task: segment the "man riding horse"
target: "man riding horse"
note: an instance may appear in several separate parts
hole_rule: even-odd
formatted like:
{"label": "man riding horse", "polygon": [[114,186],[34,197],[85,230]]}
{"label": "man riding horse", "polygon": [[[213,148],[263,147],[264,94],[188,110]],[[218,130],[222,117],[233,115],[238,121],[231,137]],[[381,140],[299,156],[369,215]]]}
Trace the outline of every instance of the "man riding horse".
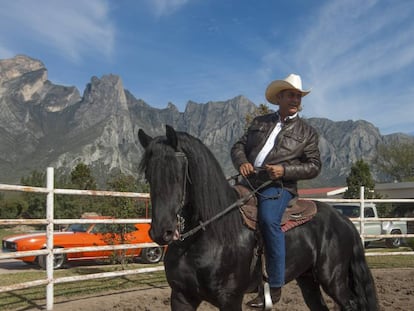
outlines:
{"label": "man riding horse", "polygon": [[[314,128],[307,124],[298,114],[302,109],[301,102],[303,96],[307,95],[310,91],[302,90],[302,83],[299,75],[291,74],[283,80],[274,80],[268,87],[265,94],[269,102],[279,106],[279,110],[275,113],[258,116],[253,120],[245,134],[234,145],[231,150],[231,157],[234,165],[241,175],[247,178],[254,188],[271,179],[272,183],[257,194],[259,208],[258,213],[259,226],[265,245],[266,266],[272,302],[277,303],[281,297],[281,289],[285,282],[285,238],[281,228],[282,217],[289,201],[297,195],[297,180],[302,179],[308,179],[316,177],[321,169],[320,153],[318,147],[318,136]],[[258,297],[248,302],[249,307],[264,308],[264,295],[260,292]]]}

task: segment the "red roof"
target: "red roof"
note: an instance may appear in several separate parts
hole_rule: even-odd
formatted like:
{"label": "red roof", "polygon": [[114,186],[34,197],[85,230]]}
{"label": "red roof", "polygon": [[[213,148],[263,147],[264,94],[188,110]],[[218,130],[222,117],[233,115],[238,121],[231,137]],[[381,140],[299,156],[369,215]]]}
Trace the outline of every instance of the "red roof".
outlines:
{"label": "red roof", "polygon": [[303,189],[299,189],[298,192],[300,196],[314,195],[319,194],[325,194],[331,191],[332,191],[344,188],[345,187],[327,187],[325,188],[317,188]]}

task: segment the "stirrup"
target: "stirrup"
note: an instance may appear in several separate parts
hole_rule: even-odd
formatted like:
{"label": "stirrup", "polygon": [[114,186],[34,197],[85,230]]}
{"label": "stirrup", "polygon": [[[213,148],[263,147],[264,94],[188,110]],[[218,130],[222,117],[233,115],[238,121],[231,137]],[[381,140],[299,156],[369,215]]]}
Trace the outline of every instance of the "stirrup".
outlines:
{"label": "stirrup", "polygon": [[268,282],[264,282],[263,288],[264,300],[264,310],[271,310],[273,306],[273,304],[270,292],[270,287]]}

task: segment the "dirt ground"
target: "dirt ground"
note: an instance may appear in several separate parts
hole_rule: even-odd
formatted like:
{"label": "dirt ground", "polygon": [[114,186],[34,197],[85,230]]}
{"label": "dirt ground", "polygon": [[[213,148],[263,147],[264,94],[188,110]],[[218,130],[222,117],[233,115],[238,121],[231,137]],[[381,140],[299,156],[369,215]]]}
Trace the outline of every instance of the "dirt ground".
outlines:
{"label": "dirt ground", "polygon": [[[73,298],[67,300],[55,301],[54,310],[59,311],[104,311],[108,310],[115,311],[155,311],[170,310],[170,291],[169,287],[146,287],[127,291],[101,294],[100,296]],[[408,268],[406,269],[373,269],[372,271],[375,281],[381,311],[397,311],[402,310],[406,311],[413,310],[414,302],[414,269]],[[280,310],[301,311],[309,309],[305,305],[299,289],[294,281],[283,287],[282,299],[272,310]],[[218,309],[204,302],[197,310],[204,311],[218,310]],[[327,302],[330,310],[337,310],[333,302],[328,297]],[[245,302],[255,296],[251,294],[245,295]],[[250,310],[250,309],[243,305],[243,310]]]}

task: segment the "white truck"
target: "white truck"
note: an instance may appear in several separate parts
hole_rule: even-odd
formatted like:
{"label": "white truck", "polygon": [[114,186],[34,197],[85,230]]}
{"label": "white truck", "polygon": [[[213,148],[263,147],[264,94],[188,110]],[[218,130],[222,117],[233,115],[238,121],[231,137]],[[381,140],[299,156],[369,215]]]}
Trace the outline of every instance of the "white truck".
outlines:
{"label": "white truck", "polygon": [[[364,234],[374,235],[387,234],[407,234],[407,223],[404,221],[368,221],[364,222]],[[360,233],[361,233],[360,229],[361,225],[359,220],[352,219],[360,217],[360,203],[328,203],[342,214],[350,218]],[[364,218],[379,218],[376,207],[374,203],[364,203]],[[399,237],[393,237],[389,238],[385,238],[385,245],[390,248],[396,248],[401,246],[403,238]],[[375,241],[382,240],[382,238],[364,238],[365,247],[367,247],[370,242]]]}

